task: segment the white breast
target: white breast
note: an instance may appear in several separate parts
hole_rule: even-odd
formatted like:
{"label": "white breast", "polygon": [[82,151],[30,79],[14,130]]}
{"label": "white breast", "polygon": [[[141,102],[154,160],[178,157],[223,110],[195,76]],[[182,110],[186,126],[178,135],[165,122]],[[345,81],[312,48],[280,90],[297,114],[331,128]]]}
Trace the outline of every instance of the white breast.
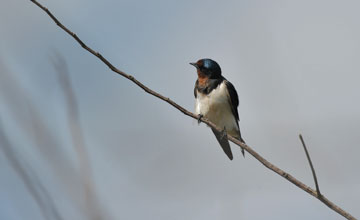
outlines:
{"label": "white breast", "polygon": [[232,112],[230,104],[229,96],[226,85],[224,80],[216,89],[214,89],[207,95],[201,93],[197,93],[195,108],[195,114],[201,114],[207,118],[218,126],[222,128],[226,127],[227,132],[231,135],[235,136],[235,137],[239,136],[239,129],[235,118]]}

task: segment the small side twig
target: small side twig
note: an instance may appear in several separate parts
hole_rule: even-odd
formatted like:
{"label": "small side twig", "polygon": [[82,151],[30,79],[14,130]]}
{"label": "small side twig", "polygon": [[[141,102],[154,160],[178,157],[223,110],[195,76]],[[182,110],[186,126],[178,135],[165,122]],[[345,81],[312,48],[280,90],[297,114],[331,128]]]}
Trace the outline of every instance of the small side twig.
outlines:
{"label": "small side twig", "polygon": [[314,168],[309,154],[303,138],[301,134],[299,134],[299,137],[301,141],[305,152],[310,166],[312,171],[313,177],[315,183],[317,195],[318,199],[319,198],[323,195],[321,195],[318,183],[316,173]]}

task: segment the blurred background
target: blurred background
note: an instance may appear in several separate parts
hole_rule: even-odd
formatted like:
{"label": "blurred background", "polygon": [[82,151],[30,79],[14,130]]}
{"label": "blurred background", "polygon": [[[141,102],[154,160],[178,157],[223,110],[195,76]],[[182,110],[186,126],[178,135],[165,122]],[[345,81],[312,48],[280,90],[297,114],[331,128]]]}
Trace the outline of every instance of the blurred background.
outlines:
{"label": "blurred background", "polygon": [[[145,93],[132,83],[110,71],[103,63],[83,49],[68,35],[53,23],[47,15],[30,1],[1,0],[0,19],[0,219],[11,220],[36,219],[220,219],[344,219],[317,200],[264,167],[248,154],[243,158],[238,147],[233,145],[234,160],[229,162],[209,128],[184,115],[169,105]],[[240,98],[239,114],[242,134],[247,143],[268,160],[314,188],[311,171],[298,136],[302,133],[313,161],[322,193],[335,203],[356,217],[360,217],[360,175],[359,170],[360,96],[360,26],[360,1],[306,0],[302,1],[258,0],[226,1],[179,1],[171,0],[137,1],[42,0],[43,4],[64,24],[95,50],[99,52],[118,68],[134,76],[146,85],[192,111],[194,106],[193,87],[197,77],[194,68],[187,63],[206,57],[216,60],[222,68],[224,76],[235,85]]]}

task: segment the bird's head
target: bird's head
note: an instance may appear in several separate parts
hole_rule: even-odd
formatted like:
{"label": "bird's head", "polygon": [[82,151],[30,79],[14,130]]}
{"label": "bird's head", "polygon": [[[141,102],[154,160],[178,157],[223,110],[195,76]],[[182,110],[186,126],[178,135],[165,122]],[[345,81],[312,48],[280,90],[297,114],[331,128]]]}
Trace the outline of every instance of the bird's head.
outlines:
{"label": "bird's head", "polygon": [[207,58],[205,59],[201,59],[199,60],[195,63],[189,63],[192,65],[196,67],[199,78],[202,77],[204,77],[212,79],[216,79],[221,77],[221,69],[217,62],[216,62],[213,60]]}

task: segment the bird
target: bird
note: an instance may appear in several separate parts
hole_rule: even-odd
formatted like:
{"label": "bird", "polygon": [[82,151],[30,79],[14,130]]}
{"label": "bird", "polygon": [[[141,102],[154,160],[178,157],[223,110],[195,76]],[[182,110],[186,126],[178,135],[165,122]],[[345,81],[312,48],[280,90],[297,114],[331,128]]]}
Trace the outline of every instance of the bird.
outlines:
{"label": "bird", "polygon": [[[221,133],[212,128],[212,131],[223,150],[230,160],[234,158],[228,141],[225,137],[227,133],[241,141],[243,143],[245,143],[241,135],[239,124],[239,118],[238,109],[239,101],[237,92],[232,83],[222,76],[221,68],[217,62],[208,58],[204,58],[190,64],[196,68],[197,72],[197,78],[194,89],[195,103],[195,112],[199,117],[199,124],[201,118],[205,117],[217,126],[223,129]],[[245,156],[244,148],[241,153]]]}

